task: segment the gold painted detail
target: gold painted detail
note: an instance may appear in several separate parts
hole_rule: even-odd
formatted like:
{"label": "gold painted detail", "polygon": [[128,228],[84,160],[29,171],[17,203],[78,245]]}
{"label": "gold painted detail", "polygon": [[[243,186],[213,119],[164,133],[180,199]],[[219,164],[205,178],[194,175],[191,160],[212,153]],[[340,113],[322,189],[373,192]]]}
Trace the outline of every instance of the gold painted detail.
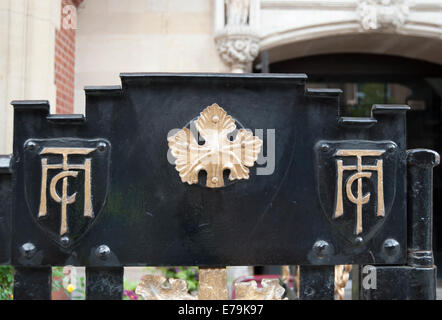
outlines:
{"label": "gold painted detail", "polygon": [[198,294],[200,300],[228,300],[227,277],[227,270],[225,267],[217,268],[205,268],[199,267],[199,290]]}
{"label": "gold painted detail", "polygon": [[290,281],[290,266],[288,265],[283,265],[281,268],[282,273],[281,276],[282,281],[288,285]]}
{"label": "gold painted detail", "polygon": [[252,167],[257,159],[263,143],[259,137],[254,136],[252,132],[244,129],[239,129],[236,137],[233,141],[229,140],[228,135],[236,129],[235,121],[227,114],[225,110],[216,104],[212,105],[204,109],[196,121],[196,128],[205,141],[205,145],[199,145],[195,138],[188,128],[184,128],[172,136],[168,138],[168,144],[172,154],[176,159],[175,164],[182,181],[190,184],[194,184],[198,182],[198,174],[200,170],[205,170],[207,174],[206,186],[210,188],[216,188],[224,186],[223,171],[227,169],[230,170],[229,180],[244,179],[249,179],[249,167]]}
{"label": "gold painted detail", "polygon": [[[376,165],[363,165],[362,163],[363,157],[376,157],[382,155],[386,150],[360,150],[354,149],[352,150],[338,150],[334,156],[351,157],[356,157],[357,161],[356,165],[343,165],[343,160],[337,160],[337,182],[336,203],[334,215],[334,219],[343,215],[343,197],[342,193],[343,185],[343,172],[347,170],[357,171],[347,179],[345,188],[348,200],[356,205],[356,215],[357,213],[355,233],[357,235],[363,231],[362,224],[362,211],[363,205],[369,202],[371,194],[369,193],[363,195],[362,186],[362,178],[371,178],[372,174],[370,171],[377,171],[377,216],[385,216],[385,214],[383,180],[383,160],[379,158],[376,162]],[[357,193],[355,196],[352,190],[352,186],[354,182],[357,182]]]}
{"label": "gold painted detail", "polygon": [[[253,280],[248,282],[240,282],[235,284],[235,292],[236,300],[282,300],[285,290],[280,284],[278,279],[262,279],[261,282],[262,288],[258,288],[256,281]],[[287,298],[283,299],[287,301]]]}
{"label": "gold painted detail", "polygon": [[145,275],[140,282],[136,288],[135,293],[141,296],[146,300],[196,300],[199,298],[190,294],[189,295],[186,281],[181,279],[176,279],[170,278],[167,285],[166,278],[161,275]]}
{"label": "gold painted detail", "polygon": [[345,288],[349,279],[350,273],[352,269],[352,265],[335,265],[335,286],[334,291],[336,300],[343,300],[344,298]]}
{"label": "gold painted detail", "polygon": [[[68,177],[76,178],[80,169],[84,171],[84,217],[94,218],[91,194],[91,158],[86,158],[83,164],[72,164],[68,162],[69,155],[86,155],[94,151],[96,148],[67,148],[45,147],[40,153],[40,155],[51,154],[62,155],[63,159],[61,163],[48,163],[48,158],[41,158],[42,171],[40,202],[38,219],[47,215],[47,194],[46,194],[48,175],[48,170],[62,170],[51,179],[49,187],[50,195],[53,200],[61,204],[61,216],[60,237],[68,232],[67,218],[67,205],[75,203],[77,191],[73,195],[68,195]],[[60,179],[62,183],[62,195],[58,194],[56,187]]]}
{"label": "gold painted detail", "polygon": [[192,295],[188,293],[187,284],[185,280],[169,278],[167,284],[165,276],[159,275],[146,275],[142,278],[135,291],[136,294],[141,295],[143,299],[150,300],[226,300],[228,299],[227,280],[227,273],[225,267],[219,268],[205,268],[199,267],[199,290],[197,295]]}
{"label": "gold painted detail", "polygon": [[[144,275],[136,288],[135,293],[141,296],[146,300],[228,300],[227,277],[227,272],[225,267],[215,268],[205,268],[199,267],[199,287],[198,294],[189,294],[186,281],[181,279],[177,279],[169,278],[166,282],[166,278],[162,275]],[[258,288],[256,281],[237,283],[235,285],[236,300],[281,300],[285,290],[279,283],[279,279],[263,279],[261,282],[262,288]]]}

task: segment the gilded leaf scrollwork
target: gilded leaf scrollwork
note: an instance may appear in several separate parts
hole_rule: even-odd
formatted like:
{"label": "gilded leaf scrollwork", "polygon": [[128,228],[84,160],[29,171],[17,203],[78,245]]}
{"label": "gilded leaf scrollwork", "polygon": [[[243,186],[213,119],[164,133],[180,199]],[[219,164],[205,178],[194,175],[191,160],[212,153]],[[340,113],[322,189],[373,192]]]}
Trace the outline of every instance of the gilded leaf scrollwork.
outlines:
{"label": "gilded leaf scrollwork", "polygon": [[168,144],[172,154],[176,159],[174,163],[183,183],[194,184],[198,182],[198,174],[201,170],[205,170],[207,174],[206,186],[210,188],[218,188],[224,186],[223,172],[228,169],[230,172],[228,180],[249,179],[249,167],[252,167],[257,159],[263,143],[259,137],[254,136],[252,132],[244,129],[238,130],[235,140],[229,140],[228,135],[236,130],[236,124],[232,117],[222,108],[215,104],[212,105],[204,109],[201,113],[195,124],[198,131],[205,142],[203,145],[199,145],[196,139],[188,128],[184,128],[172,136],[168,138]]}

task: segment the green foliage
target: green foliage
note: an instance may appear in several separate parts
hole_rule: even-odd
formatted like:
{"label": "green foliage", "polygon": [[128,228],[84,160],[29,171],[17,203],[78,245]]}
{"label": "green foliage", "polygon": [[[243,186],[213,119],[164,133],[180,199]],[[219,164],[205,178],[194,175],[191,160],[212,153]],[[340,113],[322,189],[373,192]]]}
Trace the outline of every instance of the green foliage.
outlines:
{"label": "green foliage", "polygon": [[14,271],[12,266],[0,266],[0,300],[12,300],[13,296],[13,279]]}
{"label": "green foliage", "polygon": [[85,300],[85,278],[83,277],[79,277],[77,278],[76,279],[76,283],[74,286],[75,288],[71,295],[71,299],[74,300]]}
{"label": "green foliage", "polygon": [[138,284],[138,282],[133,282],[125,278],[124,283],[123,300],[142,300],[142,297],[136,294],[135,295],[135,290]]}
{"label": "green foliage", "polygon": [[[161,267],[159,268],[146,268],[146,272],[155,273],[161,272],[167,279],[173,278],[185,280],[187,284],[189,293],[191,293],[198,290],[198,282],[199,272],[197,267]],[[69,293],[63,285],[63,280],[65,276],[63,273],[63,267],[53,267],[52,272],[52,291],[64,290],[65,293],[73,299],[78,300],[83,300],[85,293],[85,280],[83,276],[76,279],[76,283],[72,283],[75,289],[72,293]],[[14,272],[12,266],[0,266],[0,300],[11,300],[13,297],[13,282]],[[124,291],[123,300],[139,300],[143,298],[135,294],[135,290],[138,283],[125,280],[124,285]]]}
{"label": "green foliage", "polygon": [[85,281],[84,277],[72,277],[71,280],[72,282],[67,285],[66,280],[67,275],[63,273],[64,267],[52,267],[52,292],[55,292],[61,290],[72,300],[85,300]]}
{"label": "green foliage", "polygon": [[356,97],[357,95],[357,105],[347,106],[350,114],[348,115],[355,117],[371,117],[371,110],[373,105],[381,103],[387,104],[396,103],[402,103],[402,101],[397,101],[394,96],[391,96],[389,89],[389,84],[381,82],[374,83],[360,83],[354,84],[357,90]]}
{"label": "green foliage", "polygon": [[55,292],[60,290],[64,290],[65,293],[68,294],[67,290],[64,287],[62,281],[64,277],[63,271],[63,267],[53,267],[52,270],[52,292]]}
{"label": "green foliage", "polygon": [[386,97],[386,84],[382,83],[363,83],[358,85],[358,99],[359,111],[365,110],[365,116],[370,116],[372,105],[379,103],[386,103],[385,99]]}
{"label": "green foliage", "polygon": [[171,278],[175,278],[185,280],[187,283],[189,293],[191,293],[198,290],[199,278],[199,271],[197,267],[162,267],[158,268],[165,276],[167,279]]}

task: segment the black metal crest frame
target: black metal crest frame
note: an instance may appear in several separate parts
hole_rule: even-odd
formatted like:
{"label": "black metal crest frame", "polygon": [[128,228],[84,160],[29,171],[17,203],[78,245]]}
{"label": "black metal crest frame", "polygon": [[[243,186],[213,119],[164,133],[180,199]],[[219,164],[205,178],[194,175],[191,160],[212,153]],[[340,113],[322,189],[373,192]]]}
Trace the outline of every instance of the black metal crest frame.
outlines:
{"label": "black metal crest frame", "polygon": [[[424,167],[425,175],[431,174],[431,168],[438,163],[438,155],[425,150],[407,152],[405,118],[408,105],[374,105],[370,119],[341,117],[338,108],[340,90],[322,89],[305,89],[306,75],[259,74],[249,75],[217,74],[121,74],[122,87],[86,87],[86,115],[50,115],[47,101],[14,101],[14,151],[11,162],[12,184],[12,209],[5,209],[3,215],[11,229],[6,228],[0,235],[8,241],[3,242],[0,262],[10,263],[22,269],[60,265],[86,266],[90,269],[107,267],[118,280],[123,266],[197,265],[202,266],[249,265],[304,265],[327,266],[336,264],[407,265],[413,255],[413,261],[429,260],[433,253],[421,254],[421,239],[416,239],[409,223],[415,218],[416,199],[409,196],[420,192],[425,195],[431,188],[431,178],[426,178],[422,191],[409,188],[422,178],[408,168],[409,179],[407,192],[407,166]],[[205,142],[199,144],[184,127],[193,119]],[[431,198],[424,211],[431,215]],[[237,122],[246,128],[235,131]],[[431,239],[427,224],[423,231]],[[435,272],[430,262],[426,268]],[[10,187],[5,183],[5,194]]]}

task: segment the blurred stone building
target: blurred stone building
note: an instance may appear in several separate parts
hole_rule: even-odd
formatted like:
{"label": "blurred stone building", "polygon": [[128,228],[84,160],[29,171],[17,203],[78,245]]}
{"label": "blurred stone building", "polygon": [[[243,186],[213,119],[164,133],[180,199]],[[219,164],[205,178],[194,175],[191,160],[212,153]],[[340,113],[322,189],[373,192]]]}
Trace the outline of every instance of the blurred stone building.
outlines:
{"label": "blurred stone building", "polygon": [[[342,89],[341,110],[349,115],[368,116],[372,103],[388,103],[409,104],[413,109],[408,115],[409,147],[427,147],[442,152],[442,113],[442,1],[437,0],[97,0],[0,0],[0,154],[12,153],[13,116],[10,101],[16,99],[42,99],[50,101],[52,113],[84,113],[84,85],[120,85],[119,72],[250,72],[307,73],[309,87],[337,87]],[[442,259],[442,222],[437,213],[440,208],[441,173],[437,167],[434,180],[436,262]]]}

